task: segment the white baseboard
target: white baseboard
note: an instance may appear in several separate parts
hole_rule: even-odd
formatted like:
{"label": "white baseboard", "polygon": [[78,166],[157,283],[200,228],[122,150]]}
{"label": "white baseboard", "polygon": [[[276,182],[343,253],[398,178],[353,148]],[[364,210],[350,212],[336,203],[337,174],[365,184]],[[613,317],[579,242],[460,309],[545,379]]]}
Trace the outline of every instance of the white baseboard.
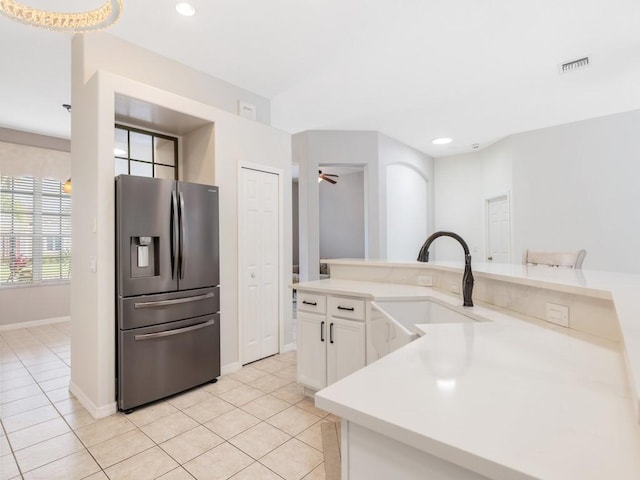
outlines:
{"label": "white baseboard", "polygon": [[61,317],[57,317],[44,319],[13,323],[4,325],[0,325],[0,331],[6,331],[20,329],[25,328],[29,328],[51,324],[60,323],[70,321],[70,316],[63,316]]}
{"label": "white baseboard", "polygon": [[239,362],[233,362],[235,363],[228,364],[221,367],[221,375],[225,375],[233,373],[241,369],[243,365]]}
{"label": "white baseboard", "polygon": [[287,353],[285,352],[295,351],[297,348],[296,343],[289,343],[291,344],[284,345],[282,350],[281,353]]}
{"label": "white baseboard", "polygon": [[70,381],[69,390],[80,402],[84,407],[94,418],[98,419],[112,415],[117,412],[117,404],[115,401],[109,404],[101,406],[96,406],[77,385]]}

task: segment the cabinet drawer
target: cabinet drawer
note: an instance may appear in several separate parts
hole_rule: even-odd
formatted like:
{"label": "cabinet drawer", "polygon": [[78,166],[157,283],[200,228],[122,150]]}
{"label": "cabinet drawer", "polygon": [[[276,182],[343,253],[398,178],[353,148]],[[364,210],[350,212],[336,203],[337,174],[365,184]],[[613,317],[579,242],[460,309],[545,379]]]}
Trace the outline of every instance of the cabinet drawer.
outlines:
{"label": "cabinet drawer", "polygon": [[365,320],[365,301],[360,299],[337,297],[332,296],[328,298],[328,313],[330,316],[350,319],[359,320]]}
{"label": "cabinet drawer", "polygon": [[297,295],[297,308],[299,311],[303,311],[324,314],[326,313],[326,296],[322,295],[312,294],[299,291]]}

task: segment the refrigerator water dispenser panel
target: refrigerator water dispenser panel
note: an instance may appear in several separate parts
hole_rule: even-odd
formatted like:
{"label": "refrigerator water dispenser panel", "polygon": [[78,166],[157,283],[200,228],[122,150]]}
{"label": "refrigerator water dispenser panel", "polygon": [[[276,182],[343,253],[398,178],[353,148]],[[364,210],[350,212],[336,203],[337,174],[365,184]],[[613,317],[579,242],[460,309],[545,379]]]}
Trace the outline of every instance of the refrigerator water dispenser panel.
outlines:
{"label": "refrigerator water dispenser panel", "polygon": [[159,262],[158,255],[159,249],[158,247],[159,237],[143,236],[131,237],[130,241],[131,253],[130,257],[131,265],[131,277],[134,278],[155,276],[159,274],[158,270]]}

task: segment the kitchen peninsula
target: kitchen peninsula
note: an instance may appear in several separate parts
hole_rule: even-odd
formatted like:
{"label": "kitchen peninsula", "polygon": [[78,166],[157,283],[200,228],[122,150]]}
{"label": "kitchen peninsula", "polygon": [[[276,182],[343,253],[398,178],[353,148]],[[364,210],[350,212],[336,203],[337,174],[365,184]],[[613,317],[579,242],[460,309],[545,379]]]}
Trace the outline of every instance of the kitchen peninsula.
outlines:
{"label": "kitchen peninsula", "polygon": [[[461,324],[422,324],[423,336],[322,389],[316,396],[316,405],[343,418],[343,479],[432,478],[470,479],[489,478],[512,479],[640,479],[640,429],[637,412],[640,365],[640,310],[635,304],[640,292],[640,276],[517,265],[474,264],[476,306],[463,311],[485,320]],[[462,267],[451,263],[391,263],[382,261],[330,260],[331,279],[296,284],[299,293],[337,298],[360,299],[368,304],[382,300],[409,300],[432,299],[462,311],[460,297],[448,294],[461,279]],[[545,321],[547,303],[569,307],[568,329]],[[417,285],[431,282],[432,287]]]}

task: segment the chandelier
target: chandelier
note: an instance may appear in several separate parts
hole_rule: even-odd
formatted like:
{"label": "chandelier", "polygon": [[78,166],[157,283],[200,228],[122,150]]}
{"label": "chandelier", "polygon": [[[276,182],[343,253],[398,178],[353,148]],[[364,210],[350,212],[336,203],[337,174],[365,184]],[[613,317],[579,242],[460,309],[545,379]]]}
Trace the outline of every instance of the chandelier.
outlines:
{"label": "chandelier", "polygon": [[74,12],[56,12],[33,8],[14,0],[0,0],[0,13],[17,21],[34,26],[53,30],[82,32],[100,30],[108,27],[117,21],[121,13],[123,0],[106,0],[104,4],[93,10]]}

